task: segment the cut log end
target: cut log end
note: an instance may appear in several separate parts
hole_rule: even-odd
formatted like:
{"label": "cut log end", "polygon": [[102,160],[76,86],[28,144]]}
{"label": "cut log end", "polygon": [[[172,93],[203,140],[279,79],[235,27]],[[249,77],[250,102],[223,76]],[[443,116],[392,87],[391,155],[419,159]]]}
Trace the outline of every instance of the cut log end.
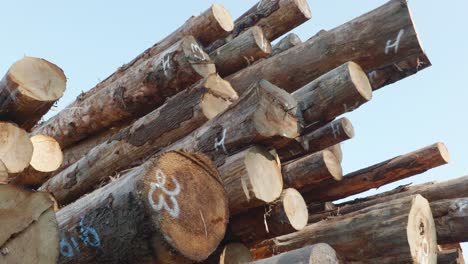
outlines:
{"label": "cut log end", "polygon": [[18,173],[22,171],[29,166],[33,152],[33,146],[30,139],[25,131],[14,124],[6,122],[0,122],[0,159],[4,164],[6,168],[8,173]]}
{"label": "cut log end", "polygon": [[288,220],[292,227],[296,230],[300,230],[304,228],[307,224],[308,218],[308,211],[307,206],[301,194],[297,190],[292,188],[287,188],[289,189],[284,190],[282,195],[283,197],[282,201],[283,203],[284,211]]}
{"label": "cut log end", "polygon": [[325,243],[318,243],[313,246],[311,251],[309,260],[309,264],[339,264],[340,262],[337,255],[335,250],[329,245]]}
{"label": "cut log end", "polygon": [[261,28],[257,26],[253,26],[251,31],[253,35],[255,42],[259,50],[263,52],[264,53],[260,56],[265,56],[269,55],[272,51],[272,47],[270,42],[266,39],[264,34]]}
{"label": "cut log end", "polygon": [[66,78],[63,71],[55,65],[43,59],[31,57],[25,57],[13,64],[9,71],[9,76],[18,86],[18,90],[24,95],[38,101],[47,102],[52,102],[58,100],[64,93],[66,85]]}
{"label": "cut log end", "polygon": [[209,119],[211,119],[226,109],[234,101],[238,99],[238,95],[237,94],[230,84],[230,83],[224,80],[215,73],[207,78],[204,85],[210,92],[206,93],[202,101],[202,110],[205,116]]}
{"label": "cut log end", "polygon": [[221,254],[219,261],[220,264],[232,264],[247,263],[252,261],[253,259],[250,250],[244,245],[240,243],[232,243],[225,246]]}
{"label": "cut log end", "polygon": [[416,195],[413,199],[412,206],[408,217],[407,232],[408,241],[412,257],[415,263],[437,263],[437,253],[436,230],[434,221],[428,201],[420,195]]}
{"label": "cut log end", "polygon": [[348,118],[344,117],[339,120],[341,122],[341,126],[343,131],[347,136],[349,138],[353,138],[355,135],[354,127],[353,127],[352,123]]}
{"label": "cut log end", "polygon": [[296,0],[294,1],[298,8],[301,13],[303,14],[304,18],[309,19],[312,17],[312,13],[309,6],[307,2],[307,0]]}
{"label": "cut log end", "polygon": [[324,150],[323,153],[323,160],[326,167],[328,171],[333,178],[338,181],[342,180],[343,176],[342,168],[341,163],[339,159],[332,151],[328,150]]}
{"label": "cut log end", "polygon": [[203,78],[205,78],[211,75],[216,73],[216,67],[211,61],[208,54],[206,53],[195,38],[191,36],[185,37],[182,44],[184,53],[189,60],[191,60],[191,66],[196,73]]}
{"label": "cut log end", "polygon": [[445,144],[440,142],[435,144],[438,149],[440,154],[440,158],[441,158],[443,162],[448,163],[450,160],[450,155],[448,149],[445,145]]}
{"label": "cut log end", "polygon": [[233,31],[234,27],[234,23],[231,15],[225,7],[219,4],[215,3],[216,4],[213,4],[211,8],[213,15],[221,28],[227,32]]}
{"label": "cut log end", "polygon": [[349,69],[349,71],[350,77],[356,88],[356,89],[359,93],[365,100],[370,101],[372,98],[372,87],[366,73],[363,70],[359,65],[353,62],[348,62],[347,65]]}
{"label": "cut log end", "polygon": [[36,135],[30,138],[33,146],[33,151],[32,158],[30,164],[35,170],[42,172],[51,172],[57,170],[61,165],[63,161],[63,154],[61,150],[60,146],[56,140],[48,136],[42,135]]}
{"label": "cut log end", "polygon": [[264,149],[259,147],[252,147],[245,157],[245,164],[252,187],[252,191],[257,199],[267,203],[272,202],[280,196],[283,186],[283,181],[281,172],[281,168],[277,161],[277,157]]}
{"label": "cut log end", "polygon": [[[224,189],[220,182],[219,175],[212,175],[216,172],[212,164],[208,164],[205,159],[201,159],[196,155],[192,155],[181,152],[167,152],[158,161],[158,166],[155,166],[146,173],[144,192],[155,219],[158,219],[158,227],[164,234],[166,241],[183,256],[193,260],[200,261],[206,259],[217,247],[224,235],[228,219],[228,206]],[[158,186],[164,186],[164,188],[155,188]],[[158,246],[154,244],[156,252]],[[159,212],[162,208],[166,209]]]}

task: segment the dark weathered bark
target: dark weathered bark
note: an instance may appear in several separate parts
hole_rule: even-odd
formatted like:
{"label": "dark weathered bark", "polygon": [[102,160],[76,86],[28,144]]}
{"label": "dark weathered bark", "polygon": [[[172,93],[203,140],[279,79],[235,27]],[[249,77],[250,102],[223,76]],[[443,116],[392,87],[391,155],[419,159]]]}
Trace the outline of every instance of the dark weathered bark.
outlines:
{"label": "dark weathered bark", "polygon": [[396,200],[392,200],[358,211],[354,213],[318,223],[312,224],[297,232],[261,242],[253,250],[254,258],[262,258],[303,247],[315,243],[324,242],[330,245],[346,263],[436,263],[436,257],[437,246],[434,222],[428,202],[421,196],[417,195]]}
{"label": "dark weathered bark", "polygon": [[98,92],[84,99],[80,98],[42,125],[34,130],[32,134],[43,134],[55,138],[60,144],[64,148],[88,136],[128,119],[135,119],[145,115],[164,103],[167,98],[189,87],[201,79],[215,72],[215,67],[194,38],[190,36],[184,38],[161,53],[147,58],[142,62],[126,71],[119,79],[105,86]]}
{"label": "dark weathered bark", "polygon": [[264,78],[288,91],[294,91],[336,67],[348,61],[354,61],[362,67],[366,73],[390,66],[417,54],[424,54],[417,36],[406,1],[398,0],[391,0],[386,4],[374,10],[336,28],[319,34],[300,45],[231,75],[228,79],[239,94],[243,93],[251,83]]}
{"label": "dark weathered bark", "polygon": [[311,12],[306,0],[262,0],[257,4],[256,4],[237,19],[234,23],[234,28],[232,32],[223,38],[216,41],[205,49],[210,52],[225,44],[249,28],[255,26],[259,26],[264,31],[266,39],[272,41],[303,23],[311,18]]}
{"label": "dark weathered bark", "polygon": [[334,249],[327,244],[323,243],[316,244],[287,252],[265,259],[255,261],[249,263],[254,264],[290,264],[294,263],[303,264],[339,264],[340,262],[338,258]]}
{"label": "dark weathered bark", "polygon": [[280,198],[270,204],[263,207],[255,208],[231,218],[230,223],[230,230],[229,239],[242,242],[247,245],[252,245],[263,240],[290,233],[300,230],[306,226],[307,222],[307,207],[303,198],[297,190],[290,188],[283,191]]}
{"label": "dark weathered bark", "polygon": [[40,189],[52,193],[60,204],[68,204],[87,192],[92,191],[100,182],[104,181],[110,176],[114,176],[120,171],[130,168],[135,164],[145,159],[151,154],[156,152],[187,135],[228,107],[232,101],[237,99],[237,95],[229,84],[216,75],[212,75],[172,97],[162,106],[117,133],[107,141],[95,147],[79,160],[47,181]]}
{"label": "dark weathered bark", "polygon": [[333,201],[371,189],[415,175],[422,173],[428,170],[441,165],[447,164],[449,160],[449,156],[448,151],[443,143],[437,143],[407,154],[401,155],[369,167],[359,170],[349,174],[345,175],[341,181],[331,181],[315,186],[301,190],[307,203],[321,202],[326,201]]}
{"label": "dark weathered bark", "polygon": [[457,249],[444,250],[440,251],[437,252],[437,263],[440,264],[465,264],[463,253],[461,249],[457,248]]}
{"label": "dark weathered bark", "polygon": [[13,122],[22,128],[28,131],[37,124],[44,114],[46,114],[56,101],[61,98],[65,90],[66,84],[66,78],[62,70],[54,64],[43,59],[31,57],[25,57],[13,64],[0,82],[0,120]]}
{"label": "dark weathered bark", "polygon": [[[0,122],[0,161],[3,163],[5,171],[9,174],[19,173],[29,166],[32,157],[33,151],[33,146],[28,135],[26,131],[20,128],[15,124],[7,122]],[[11,174],[9,177],[13,177]]]}
{"label": "dark weathered bark", "polygon": [[439,244],[443,244],[464,242],[468,242],[468,198],[459,198],[457,199],[443,200],[431,202],[430,204],[436,225],[437,235],[437,240]]}
{"label": "dark weathered bark", "polygon": [[277,44],[273,46],[271,54],[268,56],[274,56],[289,49],[302,43],[302,41],[299,36],[293,33],[290,33],[280,40]]}
{"label": "dark weathered bark", "polygon": [[270,42],[265,37],[261,28],[257,26],[254,26],[219,48],[209,54],[209,55],[216,67],[218,74],[223,77],[236,72],[250,65],[256,61],[269,55],[272,49]]}
{"label": "dark weathered bark", "polygon": [[0,185],[0,263],[24,263],[55,264],[59,254],[59,234],[57,222],[55,218],[52,201],[47,193],[35,192],[29,192],[10,185]]}
{"label": "dark weathered bark", "polygon": [[224,235],[228,218],[228,206],[226,196],[217,171],[205,156],[180,152],[170,152],[154,157],[102,188],[85,196],[60,210],[57,215],[61,234],[59,263],[140,263],[145,261],[159,263],[183,263],[188,260],[199,261],[206,259],[216,248]]}
{"label": "dark weathered bark", "polygon": [[340,118],[325,125],[320,128],[299,137],[282,148],[276,150],[281,160],[284,162],[303,156],[310,153],[314,153],[325,149],[344,141],[354,137],[354,129],[351,122],[346,118]]}

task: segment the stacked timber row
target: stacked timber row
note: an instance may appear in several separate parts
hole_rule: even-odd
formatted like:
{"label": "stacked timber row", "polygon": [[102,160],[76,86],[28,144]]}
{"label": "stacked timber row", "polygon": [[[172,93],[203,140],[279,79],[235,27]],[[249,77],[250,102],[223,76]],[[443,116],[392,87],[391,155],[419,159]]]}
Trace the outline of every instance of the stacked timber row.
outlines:
{"label": "stacked timber row", "polygon": [[[420,186],[407,186],[388,193],[340,204],[337,200],[413,176],[448,163],[449,155],[444,143],[436,143],[351,173],[343,173],[341,143],[354,137],[354,126],[343,114],[357,109],[372,100],[375,91],[413,74],[431,65],[421,46],[406,1],[393,0],[349,22],[328,31],[323,30],[304,42],[291,31],[312,17],[306,0],[262,0],[234,21],[221,5],[215,4],[201,14],[190,18],[182,26],[123,66],[46,122],[35,124],[63,91],[65,80],[56,66],[22,66],[37,61],[29,58],[12,68],[0,84],[1,100],[0,116],[5,137],[15,141],[1,146],[0,156],[3,181],[49,193],[58,205],[57,222],[42,223],[40,215],[54,216],[52,206],[36,205],[16,198],[28,213],[26,223],[38,223],[32,232],[46,232],[56,234],[50,238],[41,238],[36,248],[47,257],[42,263],[280,263],[427,263],[463,261],[457,244],[467,241],[468,185],[466,178]],[[31,247],[29,237],[15,237],[18,249],[7,251],[2,247],[2,257],[21,258],[21,247]],[[0,238],[0,243],[12,243],[11,238],[19,224],[12,227],[12,233]],[[50,85],[49,92],[34,92],[28,87]],[[52,75],[50,82],[34,83],[40,74]],[[15,214],[11,214],[10,225],[15,222]]]}

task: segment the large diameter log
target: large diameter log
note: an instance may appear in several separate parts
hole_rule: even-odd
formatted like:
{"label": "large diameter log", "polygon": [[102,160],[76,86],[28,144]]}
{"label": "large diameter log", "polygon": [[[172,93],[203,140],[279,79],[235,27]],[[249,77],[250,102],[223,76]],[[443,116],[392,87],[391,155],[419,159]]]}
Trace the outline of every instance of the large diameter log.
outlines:
{"label": "large diameter log", "polygon": [[315,243],[324,242],[330,245],[346,263],[436,263],[437,244],[435,227],[429,204],[422,196],[418,195],[397,200],[393,200],[358,211],[352,214],[321,222],[310,225],[301,230],[291,234],[264,241],[258,244],[254,250],[254,258],[266,258],[272,255],[300,248]]}
{"label": "large diameter log", "polygon": [[325,150],[305,156],[287,163],[282,166],[282,171],[285,187],[300,188],[305,186],[318,185],[318,184],[332,180],[340,181],[343,177],[341,164],[337,157],[329,150]]}
{"label": "large diameter log", "polygon": [[386,184],[400,180],[415,175],[422,173],[428,170],[448,163],[449,159],[449,154],[447,149],[443,143],[437,143],[421,149],[402,155],[390,159],[366,168],[345,175],[341,181],[330,181],[317,186],[305,189],[303,194],[305,199],[308,203],[315,202],[332,201],[369,190],[373,188],[377,188]]}
{"label": "large diameter log", "polygon": [[437,229],[437,240],[439,244],[443,244],[464,242],[468,242],[468,198],[457,198],[459,199],[443,200],[431,202],[431,208],[435,221]]}
{"label": "large diameter log", "polygon": [[0,161],[2,161],[6,169],[7,173],[17,173],[22,171],[29,166],[33,153],[33,146],[28,135],[26,131],[20,128],[15,124],[7,122],[0,122]]}
{"label": "large diameter log", "polygon": [[328,123],[320,128],[299,137],[282,148],[276,150],[277,152],[283,162],[289,161],[307,154],[317,152],[331,147],[354,137],[354,128],[350,120],[344,117]]}
{"label": "large diameter log", "polygon": [[168,100],[164,105],[136,121],[132,125],[121,130],[107,141],[95,147],[79,160],[44,183],[40,189],[52,193],[60,204],[68,204],[87,192],[91,191],[102,181],[120,171],[130,168],[136,162],[143,160],[149,156],[185,136],[227,108],[233,100],[237,99],[237,95],[229,84],[216,75],[211,75],[188,89],[184,90]]}
{"label": "large diameter log", "polygon": [[242,15],[234,22],[234,29],[229,35],[216,41],[205,49],[210,52],[220,47],[239,35],[244,31],[254,26],[259,26],[263,30],[267,40],[272,41],[310,19],[312,15],[307,1],[303,0],[270,0],[266,1],[262,0]]}
{"label": "large diameter log", "polygon": [[189,260],[193,262],[205,260],[217,247],[224,235],[228,219],[228,205],[224,190],[216,170],[208,159],[202,155],[177,152],[169,152],[152,158],[104,187],[89,194],[60,210],[57,215],[61,234],[59,263],[140,263],[153,261],[157,263],[184,263]]}
{"label": "large diameter log", "polygon": [[256,61],[269,55],[272,49],[270,42],[265,37],[261,28],[257,26],[254,26],[219,48],[209,54],[209,55],[216,67],[218,74],[223,77],[236,72],[250,65]]}
{"label": "large diameter log", "polygon": [[59,233],[52,202],[48,194],[40,192],[29,192],[10,185],[0,185],[0,223],[1,227],[0,232],[0,263],[23,263],[56,264],[59,253]]}
{"label": "large diameter log", "polygon": [[277,156],[270,153],[262,147],[256,146],[235,154],[227,158],[225,163],[218,168],[228,197],[229,202],[230,214],[234,215],[246,210],[272,202],[280,196],[283,189],[283,181],[281,173],[281,165],[279,164]]}
{"label": "large diameter log", "polygon": [[231,218],[229,227],[231,231],[230,238],[241,242],[247,245],[252,245],[263,240],[290,233],[303,229],[307,223],[307,205],[299,192],[294,189],[290,188],[284,190],[281,194],[280,198],[266,206],[252,209],[242,214],[237,215]]}
{"label": "large diameter log", "polygon": [[395,63],[415,54],[424,54],[414,27],[408,6],[406,1],[392,0],[382,6],[351,21],[329,31],[319,34],[305,42],[282,53],[251,66],[232,75],[228,79],[239,94],[243,93],[252,83],[261,79],[265,79],[289,91],[294,91],[336,67],[348,61],[353,61],[360,65],[366,73]]}
{"label": "large diameter log", "polygon": [[445,250],[439,251],[437,253],[437,263],[440,264],[465,264],[465,263],[462,250],[460,248],[456,248],[456,249]]}
{"label": "large diameter log", "polygon": [[272,47],[272,51],[270,55],[270,56],[274,56],[289,49],[298,45],[302,43],[302,41],[299,36],[294,33],[290,33],[284,37],[276,44]]}
{"label": "large diameter log", "polygon": [[66,84],[66,78],[63,71],[54,64],[43,59],[31,57],[25,57],[13,64],[0,82],[0,120],[14,122],[24,129],[29,130],[37,124],[44,114],[46,114],[56,101],[61,98],[65,90]]}
{"label": "large diameter log", "polygon": [[293,263],[308,264],[339,264],[340,262],[336,254],[336,252],[332,247],[327,244],[323,243],[316,244],[287,252],[265,259],[255,261],[249,263],[254,264],[289,264]]}
{"label": "large diameter log", "polygon": [[124,120],[131,118],[135,119],[148,113],[163,104],[165,100],[207,76],[215,72],[215,67],[194,38],[190,36],[184,38],[160,54],[152,56],[128,71],[117,80],[111,83],[96,93],[84,99],[80,99],[34,130],[34,134],[43,134],[55,138],[64,149],[75,142]]}

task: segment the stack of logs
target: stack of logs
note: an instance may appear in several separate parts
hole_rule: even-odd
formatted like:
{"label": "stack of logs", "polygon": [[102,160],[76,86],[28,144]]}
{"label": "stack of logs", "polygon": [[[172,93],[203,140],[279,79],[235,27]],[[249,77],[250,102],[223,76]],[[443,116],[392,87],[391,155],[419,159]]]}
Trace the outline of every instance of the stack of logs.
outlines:
{"label": "stack of logs", "polygon": [[[1,146],[0,156],[7,185],[1,186],[2,220],[12,228],[0,231],[1,263],[392,263],[463,263],[459,242],[468,241],[468,177],[417,186],[404,186],[390,192],[345,203],[333,203],[337,200],[419,174],[449,162],[449,154],[443,143],[436,143],[343,176],[341,143],[355,136],[353,126],[343,115],[370,101],[374,91],[407,77],[431,65],[420,44],[406,0],[391,0],[382,6],[329,31],[323,30],[304,42],[290,31],[312,17],[306,0],[262,0],[234,21],[225,8],[216,3],[200,15],[192,17],[174,32],[120,68],[46,122],[37,122],[62,94],[65,84],[63,73],[56,66],[41,60],[26,58],[14,64],[0,84],[1,120],[16,122],[0,124],[6,143]],[[48,144],[34,162],[35,146],[54,141],[54,148]],[[48,196],[34,197],[49,192],[57,204],[55,221]],[[34,193],[23,191],[12,185],[39,190]],[[270,43],[284,35],[275,46]]]}

